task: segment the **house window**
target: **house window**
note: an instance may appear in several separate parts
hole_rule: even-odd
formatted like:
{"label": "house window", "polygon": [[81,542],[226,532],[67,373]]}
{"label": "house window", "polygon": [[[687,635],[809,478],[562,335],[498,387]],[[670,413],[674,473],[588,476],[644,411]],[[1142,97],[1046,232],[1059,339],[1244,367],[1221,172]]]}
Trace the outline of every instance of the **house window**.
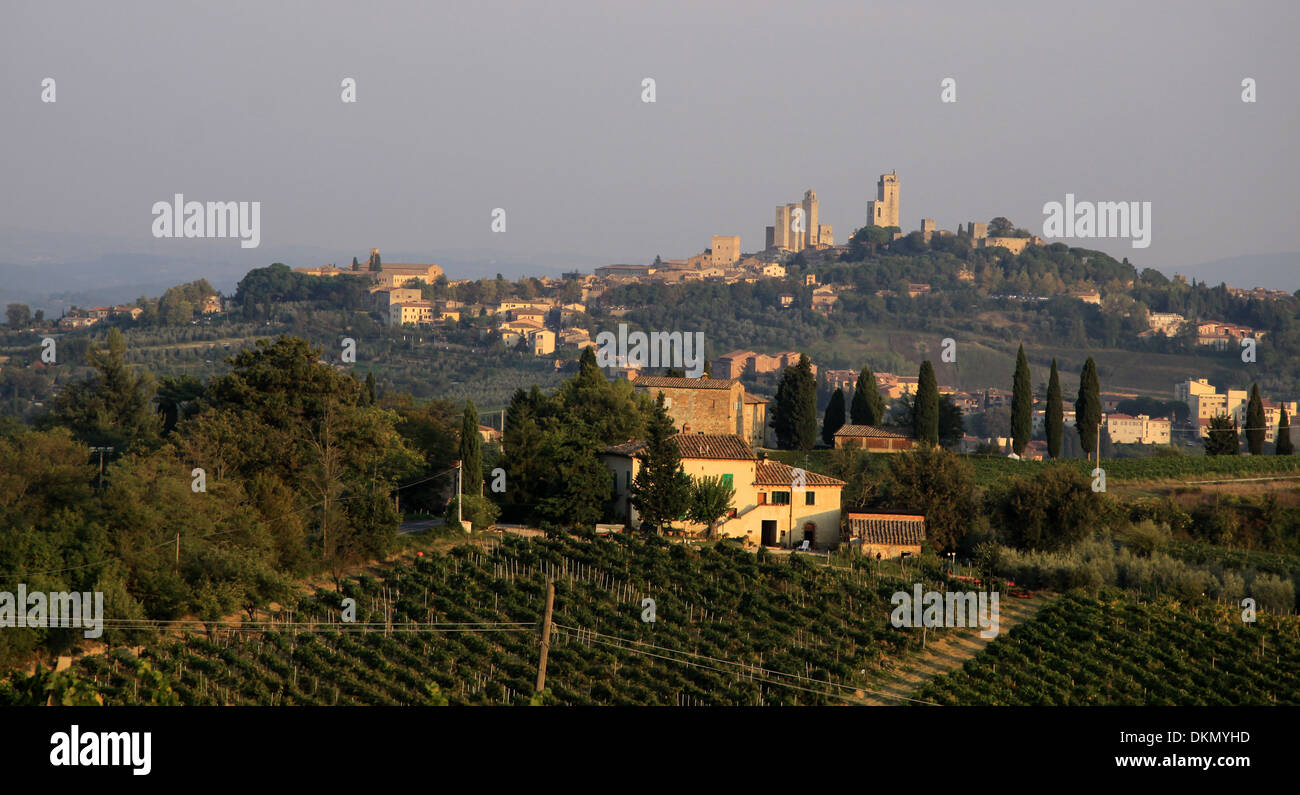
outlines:
{"label": "house window", "polygon": [[815,505],[815,492],[810,490],[805,492],[805,505]]}
{"label": "house window", "polygon": [[625,471],[625,487],[630,489],[632,477],[631,469]]}
{"label": "house window", "polygon": [[790,505],[790,491],[774,491],[772,494],[772,504],[777,505]]}

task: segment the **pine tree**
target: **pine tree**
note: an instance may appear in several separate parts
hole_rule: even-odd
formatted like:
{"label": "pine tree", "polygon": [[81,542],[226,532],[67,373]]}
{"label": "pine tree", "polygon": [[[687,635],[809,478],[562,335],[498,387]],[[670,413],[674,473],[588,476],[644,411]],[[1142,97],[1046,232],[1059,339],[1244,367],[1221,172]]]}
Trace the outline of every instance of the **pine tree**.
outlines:
{"label": "pine tree", "polygon": [[463,416],[459,448],[459,454],[462,464],[462,493],[482,496],[482,439],[479,431],[478,412],[472,401],[467,400]]}
{"label": "pine tree", "polygon": [[913,432],[916,439],[924,444],[937,446],[939,439],[939,396],[936,378],[931,361],[927,359],[921,365],[918,377],[918,385],[914,403],[914,425]]}
{"label": "pine tree", "polygon": [[1257,384],[1252,385],[1246,413],[1246,436],[1248,448],[1251,455],[1262,455],[1266,434],[1266,419]]}
{"label": "pine tree", "polygon": [[837,388],[831,397],[824,414],[822,436],[824,443],[829,446],[834,446],[834,434],[844,425],[845,413],[845,400],[842,388]]}
{"label": "pine tree", "polygon": [[640,466],[631,488],[631,502],[643,521],[655,527],[657,533],[667,523],[684,515],[690,505],[691,481],[682,468],[679,448],[674,436],[675,428],[664,407],[664,398],[661,392],[657,398],[653,414],[648,424],[646,448],[639,454]]}
{"label": "pine tree", "polygon": [[1059,458],[1061,453],[1063,430],[1063,403],[1056,359],[1052,359],[1048,389],[1045,422],[1045,431],[1049,456],[1054,459]]}
{"label": "pine tree", "polygon": [[1078,398],[1075,404],[1076,414],[1076,425],[1083,449],[1087,455],[1091,456],[1097,450],[1099,429],[1101,418],[1100,385],[1096,365],[1093,359],[1089,355],[1081,372]]}
{"label": "pine tree", "polygon": [[1013,391],[1011,409],[1012,438],[1013,452],[1018,456],[1022,456],[1029,442],[1032,431],[1032,409],[1033,401],[1031,375],[1022,343],[1019,348],[1013,379]]}
{"label": "pine tree", "polygon": [[1286,410],[1282,408],[1280,413],[1275,454],[1280,455],[1292,455],[1294,450],[1293,444],[1290,433],[1289,420]]}
{"label": "pine tree", "polygon": [[856,382],[851,403],[850,416],[850,424],[874,426],[881,423],[884,413],[883,401],[881,397],[873,374],[867,367],[863,367]]}
{"label": "pine tree", "polygon": [[1239,454],[1239,431],[1235,419],[1225,415],[1219,415],[1211,418],[1208,433],[1204,441],[1206,456],[1233,455]]}

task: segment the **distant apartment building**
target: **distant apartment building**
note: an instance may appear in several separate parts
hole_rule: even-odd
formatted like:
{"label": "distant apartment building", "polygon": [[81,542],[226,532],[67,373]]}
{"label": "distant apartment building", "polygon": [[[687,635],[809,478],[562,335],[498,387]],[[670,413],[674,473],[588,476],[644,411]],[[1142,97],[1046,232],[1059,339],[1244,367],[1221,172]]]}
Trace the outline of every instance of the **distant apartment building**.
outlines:
{"label": "distant apartment building", "polygon": [[1121,413],[1106,414],[1105,423],[1106,430],[1112,443],[1121,444],[1133,444],[1168,445],[1171,437],[1171,421],[1166,418],[1152,418],[1145,414],[1134,416]]}
{"label": "distant apartment building", "polygon": [[[1264,410],[1266,431],[1265,442],[1274,443],[1277,436],[1281,410],[1286,409],[1289,424],[1296,413],[1297,405],[1296,401],[1284,401],[1279,403],[1266,399],[1260,399]],[[1248,426],[1246,419],[1248,401],[1234,407],[1232,414],[1238,426],[1243,432]]]}
{"label": "distant apartment building", "polygon": [[410,300],[400,303],[394,303],[389,306],[389,325],[395,327],[400,327],[410,325],[418,325],[431,323],[434,318],[434,310],[432,302],[427,300]]}
{"label": "distant apartment building", "polygon": [[1264,337],[1265,331],[1257,331],[1248,326],[1214,321],[1197,323],[1197,344],[1221,350],[1236,346],[1242,339],[1251,338],[1258,339]]}
{"label": "distant apartment building", "polygon": [[1150,330],[1168,337],[1176,336],[1186,319],[1183,315],[1176,313],[1157,313],[1148,313],[1148,325]]}
{"label": "distant apartment building", "polygon": [[375,311],[389,315],[391,305],[422,300],[422,293],[419,288],[378,287],[371,291]]}

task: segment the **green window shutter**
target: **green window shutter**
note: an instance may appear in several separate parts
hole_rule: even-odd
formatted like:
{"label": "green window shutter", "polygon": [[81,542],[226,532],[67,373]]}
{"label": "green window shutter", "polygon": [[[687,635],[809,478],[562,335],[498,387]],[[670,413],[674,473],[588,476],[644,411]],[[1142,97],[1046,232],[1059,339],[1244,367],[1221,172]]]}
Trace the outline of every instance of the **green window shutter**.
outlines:
{"label": "green window shutter", "polygon": [[729,473],[722,475],[722,483],[726,486],[731,487],[733,484],[733,474]]}

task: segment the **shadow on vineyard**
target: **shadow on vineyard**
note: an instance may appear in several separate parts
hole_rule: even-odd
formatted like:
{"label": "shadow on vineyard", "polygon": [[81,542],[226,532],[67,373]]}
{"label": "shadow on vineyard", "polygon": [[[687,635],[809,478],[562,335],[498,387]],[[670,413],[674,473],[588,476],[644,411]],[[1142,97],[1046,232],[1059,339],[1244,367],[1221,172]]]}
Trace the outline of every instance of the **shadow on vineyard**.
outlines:
{"label": "shadow on vineyard", "polygon": [[[382,581],[368,576],[344,582],[342,595],[323,590],[268,623],[159,637],[139,651],[147,669],[125,649],[80,658],[72,670],[109,704],[168,703],[173,693],[181,704],[335,705],[529,704],[539,661],[538,629],[547,578],[555,580],[556,594],[545,703],[580,705],[788,705],[862,703],[873,675],[896,668],[894,658],[919,646],[920,631],[889,626],[890,594],[917,581],[934,588],[945,578],[941,561],[911,561],[902,580],[897,562],[752,553],[726,543],[690,548],[651,537],[568,537],[531,540],[508,536],[488,547],[461,545],[447,553],[395,565]],[[356,599],[355,623],[340,623],[340,599]],[[643,598],[655,599],[655,621],[643,621]],[[930,630],[931,643],[946,630]]]}
{"label": "shadow on vineyard", "polygon": [[1177,602],[1140,602],[1130,597],[1105,595],[1098,600],[1076,592],[1066,595],[1041,610],[1036,617],[999,638],[959,671],[929,681],[913,697],[950,705],[1300,705],[1300,619],[1260,612],[1255,623],[1243,623],[1240,609],[1210,603],[1193,607]]}

